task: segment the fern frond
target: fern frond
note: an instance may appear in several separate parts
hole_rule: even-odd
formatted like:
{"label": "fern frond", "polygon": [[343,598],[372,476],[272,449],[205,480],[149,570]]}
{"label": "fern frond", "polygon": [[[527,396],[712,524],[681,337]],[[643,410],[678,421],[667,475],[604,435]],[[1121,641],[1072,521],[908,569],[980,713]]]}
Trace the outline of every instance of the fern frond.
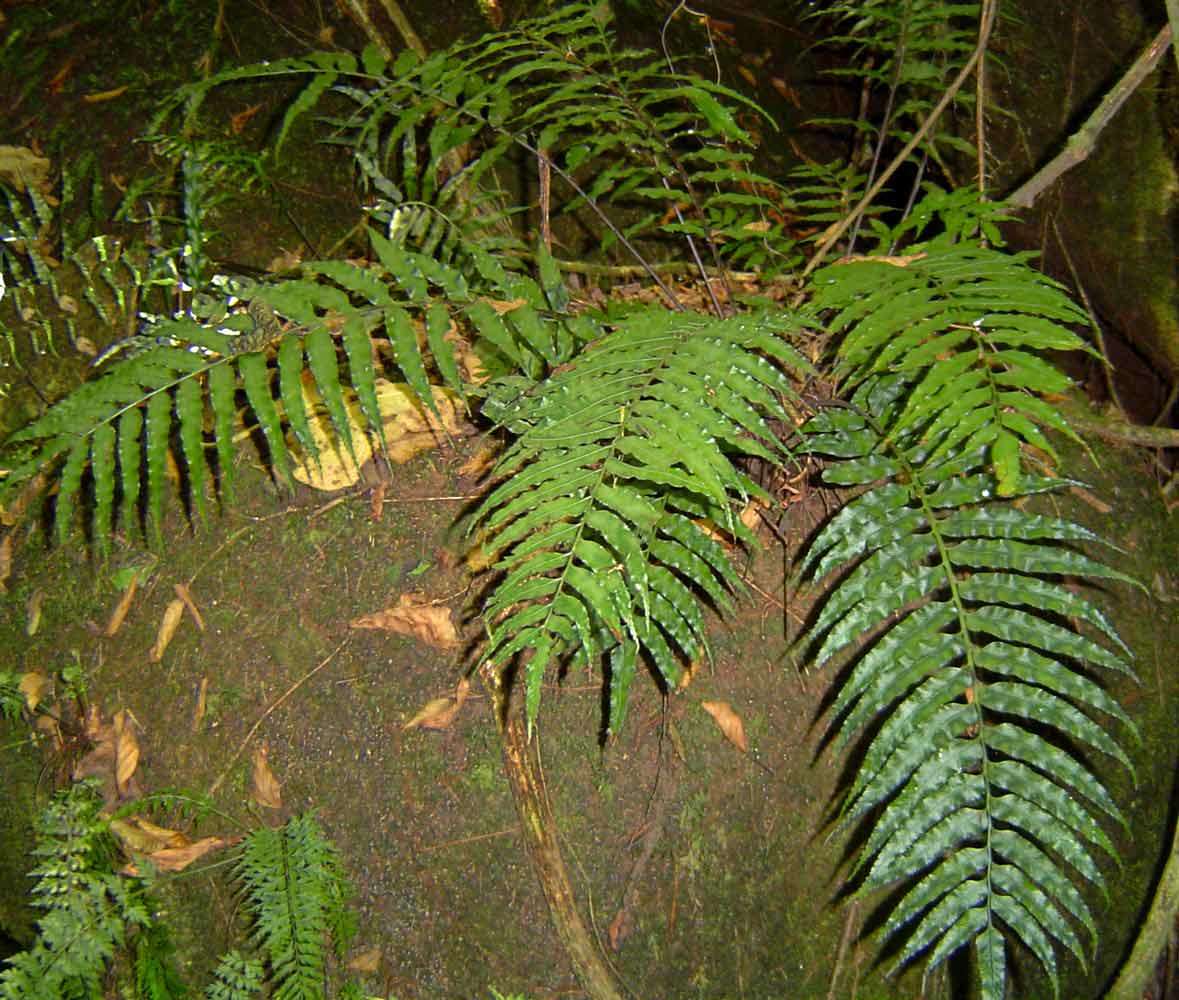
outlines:
{"label": "fern frond", "polygon": [[214,972],[213,981],[206,987],[204,995],[207,1000],[249,1000],[261,994],[263,982],[263,969],[260,961],[253,958],[246,958],[234,949],[222,956]]}
{"label": "fern frond", "polygon": [[522,379],[502,381],[484,412],[518,437],[495,468],[498,484],[477,512],[485,549],[499,555],[500,578],[483,612],[490,634],[487,659],[503,666],[523,651],[527,719],[535,721],[545,669],[569,656],[591,665],[600,652],[611,651],[608,729],[615,733],[622,723],[637,650],[642,649],[665,684],[674,687],[682,661],[699,657],[706,647],[698,592],[724,607],[741,585],[724,549],[700,524],[707,520],[741,541],[750,535],[733,513],[733,504],[762,492],[732,464],[739,456],[756,455],[782,461],[787,451],[765,418],[787,418],[776,394],[792,395],[788,372],[799,373],[808,367],[784,339],[793,326],[788,318],[760,315],[722,321],[643,308],[602,332],[593,345],[539,386]]}
{"label": "fern frond", "polygon": [[120,876],[112,871],[115,853],[106,822],[100,815],[102,802],[91,784],[82,783],[59,793],[38,819],[36,833],[33,905],[43,911],[38,921],[38,936],[30,949],[9,958],[7,967],[0,975],[0,996],[6,1000],[59,1000],[63,997],[99,995],[102,979],[116,951],[122,947],[131,929],[149,930],[154,924],[139,880]]}
{"label": "fern frond", "polygon": [[[958,434],[940,411],[912,420],[916,390],[928,383],[928,369],[896,363],[899,374],[869,375],[876,358],[866,337],[847,346],[861,382],[852,409],[824,412],[809,423],[810,449],[838,456],[832,480],[866,488],[819,533],[806,558],[806,570],[819,576],[851,566],[824,602],[808,634],[819,663],[850,647],[863,647],[832,705],[842,744],[880,719],[843,804],[845,824],[876,813],[857,865],[865,891],[904,880],[911,884],[884,924],[885,937],[911,927],[897,964],[927,952],[930,969],[965,944],[973,944],[985,1000],[1002,1000],[1005,988],[1007,939],[1019,940],[1035,955],[1056,988],[1056,943],[1086,962],[1078,925],[1096,942],[1096,921],[1066,870],[1104,889],[1092,848],[1115,852],[1097,817],[1123,820],[1107,791],[1073,747],[1097,751],[1130,767],[1128,756],[1106,729],[1110,719],[1137,733],[1122,707],[1089,675],[1100,668],[1131,675],[1127,651],[1101,612],[1058,580],[1084,577],[1134,582],[1075,547],[1099,542],[1091,532],[1068,522],[1018,509],[999,498],[1014,491],[988,468],[994,461],[983,421],[969,440],[945,449],[941,440]],[[1064,484],[1022,473],[1016,495],[1050,491]],[[1043,321],[1046,342],[1057,336],[1053,324]],[[922,329],[932,342],[939,334],[932,322]],[[990,411],[986,418],[998,425],[1002,413]],[[877,350],[889,349],[881,332]]]}
{"label": "fern frond", "polygon": [[[280,829],[260,828],[249,835],[236,870],[254,925],[254,937],[271,966],[275,998],[279,1000],[313,1000],[323,996],[326,957],[329,940],[342,955],[354,930],[346,903],[350,890],[335,848],[312,816],[295,817]],[[232,984],[250,980],[250,967],[240,961],[224,967],[223,983]]]}

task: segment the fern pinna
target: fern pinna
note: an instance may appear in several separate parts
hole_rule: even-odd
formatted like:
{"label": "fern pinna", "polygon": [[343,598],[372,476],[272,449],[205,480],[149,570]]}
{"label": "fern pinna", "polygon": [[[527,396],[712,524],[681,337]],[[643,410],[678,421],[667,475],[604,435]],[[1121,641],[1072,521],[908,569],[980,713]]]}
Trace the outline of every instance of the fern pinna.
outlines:
{"label": "fern pinna", "polygon": [[574,360],[539,385],[520,378],[503,380],[483,410],[516,438],[494,470],[499,483],[478,512],[486,548],[500,556],[495,568],[503,573],[482,613],[490,631],[487,659],[500,664],[527,649],[524,678],[528,723],[536,719],[544,670],[567,654],[591,666],[601,653],[609,653],[609,729],[620,727],[640,650],[644,650],[664,683],[673,688],[679,673],[678,659],[695,660],[706,646],[698,593],[723,608],[740,584],[723,547],[701,525],[707,521],[735,538],[747,540],[751,534],[733,513],[734,503],[765,493],[733,463],[741,456],[758,456],[778,464],[788,453],[766,418],[789,419],[778,398],[794,394],[790,377],[810,368],[786,339],[796,326],[789,317],[765,313],[723,320],[647,307],[624,316]]}
{"label": "fern pinna", "polygon": [[1084,318],[1056,287],[1014,257],[966,245],[915,256],[902,268],[872,261],[835,265],[817,275],[816,307],[835,311],[829,330],[842,338],[839,352],[850,404],[820,413],[806,427],[809,451],[837,459],[825,472],[828,482],[862,490],[819,532],[804,565],[816,578],[843,571],[811,626],[808,642],[820,664],[854,643],[858,651],[832,707],[843,744],[868,727],[872,737],[843,804],[845,824],[875,814],[856,868],[866,890],[909,881],[883,928],[886,937],[910,925],[898,966],[927,950],[930,969],[966,944],[973,944],[984,999],[1002,1000],[1007,978],[1007,937],[1023,942],[1057,987],[1056,942],[1086,961],[1078,926],[1096,940],[1095,918],[1066,870],[1103,887],[1092,847],[1114,852],[1097,816],[1122,816],[1077,749],[1090,747],[1129,766],[1129,759],[1101,721],[1103,715],[1136,732],[1120,705],[1089,675],[1096,667],[1131,675],[1127,651],[1098,609],[1063,584],[1069,578],[1128,579],[1076,548],[1098,541],[1089,531],[1066,521],[1030,512],[1008,502],[1065,485],[1021,468],[1021,442],[1052,452],[1036,421],[1061,428],[1062,422],[1035,393],[1062,389],[1065,377],[1025,348],[1083,346],[1061,323]]}

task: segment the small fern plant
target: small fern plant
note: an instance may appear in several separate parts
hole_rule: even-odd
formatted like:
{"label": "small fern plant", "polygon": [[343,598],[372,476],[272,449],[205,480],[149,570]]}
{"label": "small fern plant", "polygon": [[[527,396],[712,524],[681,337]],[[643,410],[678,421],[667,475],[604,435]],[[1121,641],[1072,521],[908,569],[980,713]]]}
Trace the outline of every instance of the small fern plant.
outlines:
{"label": "small fern plant", "polygon": [[[167,923],[161,921],[148,878],[120,873],[121,856],[102,810],[102,800],[92,783],[78,783],[58,793],[37,820],[33,900],[42,913],[33,947],[11,957],[0,977],[0,997],[4,1000],[69,1000],[100,995],[108,980],[118,979],[126,995],[142,1000],[178,1000],[189,992],[173,960],[174,948]],[[233,871],[251,928],[251,949],[230,951],[221,957],[204,995],[210,1000],[250,1000],[267,988],[273,996],[287,1000],[320,1000],[328,994],[327,957],[329,946],[341,957],[354,933],[354,917],[348,906],[351,891],[335,848],[313,816],[297,816],[278,829],[258,828],[247,837]]]}

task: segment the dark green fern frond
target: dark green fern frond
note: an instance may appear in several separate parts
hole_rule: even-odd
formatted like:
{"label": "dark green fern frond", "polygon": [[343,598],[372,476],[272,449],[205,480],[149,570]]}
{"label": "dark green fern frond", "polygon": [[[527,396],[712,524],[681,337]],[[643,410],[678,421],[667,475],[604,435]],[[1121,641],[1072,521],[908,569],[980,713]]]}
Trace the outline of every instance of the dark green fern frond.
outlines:
{"label": "dark green fern frond", "polygon": [[[350,892],[337,852],[313,817],[303,816],[294,818],[278,830],[262,828],[250,834],[236,870],[254,925],[254,938],[270,965],[273,993],[277,1000],[317,1000],[324,995],[325,966],[329,941],[341,955],[353,934],[352,916],[345,905]],[[226,987],[249,980],[249,968],[240,962],[235,966],[224,966]]]}
{"label": "dark green fern frond", "polygon": [[614,733],[622,723],[638,649],[643,650],[666,685],[675,685],[682,661],[699,657],[706,647],[700,596],[723,608],[740,585],[723,546],[708,535],[701,523],[710,522],[737,539],[749,540],[749,532],[734,515],[733,504],[763,492],[733,464],[737,457],[755,455],[779,463],[787,452],[765,418],[787,418],[777,396],[793,394],[787,372],[800,373],[808,366],[784,339],[794,328],[789,317],[762,315],[719,321],[647,308],[603,329],[599,340],[539,386],[522,379],[502,379],[484,411],[517,438],[495,468],[498,485],[478,511],[485,549],[499,556],[496,569],[503,573],[483,611],[490,634],[487,659],[502,666],[523,652],[527,718],[535,721],[545,669],[569,656],[592,665],[602,652],[611,652],[608,728]]}
{"label": "dark green fern frond", "polygon": [[1032,271],[1022,259],[979,248],[936,243],[897,266],[869,261],[833,266],[817,275],[816,306],[832,311],[844,384],[855,388],[849,408],[822,412],[807,427],[809,450],[838,459],[826,472],[828,482],[863,489],[814,539],[804,569],[820,578],[839,569],[844,574],[822,605],[806,640],[821,664],[851,647],[858,657],[832,705],[843,743],[871,725],[877,726],[844,803],[845,823],[877,812],[858,864],[865,890],[908,880],[911,885],[884,925],[885,936],[911,925],[899,964],[927,951],[930,969],[964,945],[973,943],[984,1000],[1002,1000],[1009,938],[1023,942],[1057,984],[1056,944],[1087,958],[1078,928],[1096,938],[1095,920],[1071,876],[1104,886],[1092,849],[1114,852],[1098,818],[1122,816],[1078,750],[1096,750],[1129,766],[1129,759],[1107,729],[1110,718],[1135,731],[1118,703],[1092,677],[1101,669],[1130,674],[1127,651],[1099,610],[1060,581],[1085,578],[1129,580],[1083,550],[1099,541],[1081,526],[1014,507],[1008,499],[1056,489],[1063,483],[1023,470],[1022,445],[1054,453],[1040,425],[1072,433],[1040,394],[1065,390],[1069,381],[1035,352],[1084,347],[1062,324],[1085,318],[1053,283]]}

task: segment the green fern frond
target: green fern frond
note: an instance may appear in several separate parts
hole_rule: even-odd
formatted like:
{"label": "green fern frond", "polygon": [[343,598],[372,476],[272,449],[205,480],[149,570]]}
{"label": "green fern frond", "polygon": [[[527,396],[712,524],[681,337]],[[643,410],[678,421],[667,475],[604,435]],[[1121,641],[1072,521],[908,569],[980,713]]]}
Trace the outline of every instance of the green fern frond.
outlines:
{"label": "green fern frond", "polygon": [[263,970],[261,961],[254,958],[246,958],[234,949],[222,956],[214,972],[213,981],[206,987],[204,995],[207,1000],[249,1000],[261,994],[263,982]]}
{"label": "green fern frond", "polygon": [[905,880],[911,885],[884,925],[885,937],[911,926],[899,965],[927,951],[929,969],[966,944],[973,943],[985,1000],[1002,1000],[1008,938],[1023,942],[1056,984],[1056,944],[1087,960],[1076,927],[1096,938],[1096,921],[1065,869],[1103,888],[1092,848],[1114,853],[1097,817],[1123,820],[1110,795],[1072,747],[1096,750],[1129,766],[1129,759],[1104,724],[1112,718],[1137,735],[1124,710],[1090,675],[1101,669],[1132,675],[1125,646],[1100,611],[1059,581],[1086,578],[1134,581],[1081,550],[1100,543],[1094,534],[1072,523],[1018,509],[1006,500],[1059,489],[1061,482],[1023,469],[1024,444],[1055,454],[1041,426],[1073,433],[1042,397],[1066,389],[1069,381],[1036,352],[1085,348],[1082,340],[1061,324],[1086,320],[1055,284],[1030,269],[1023,258],[941,239],[895,264],[862,261],[829,267],[816,276],[815,307],[828,312],[849,408],[822,412],[807,425],[808,450],[837,459],[826,472],[828,482],[863,489],[815,538],[803,569],[817,577],[843,572],[810,627],[807,640],[819,663],[852,648],[858,657],[832,704],[842,745],[873,723],[878,725],[843,803],[844,823],[877,813],[856,867],[866,890]]}
{"label": "green fern frond", "polygon": [[502,575],[483,611],[490,634],[487,659],[502,666],[526,650],[524,668],[527,719],[536,720],[545,669],[569,656],[591,665],[600,653],[611,651],[608,726],[615,733],[622,723],[637,650],[642,649],[665,684],[675,686],[682,660],[695,659],[706,649],[699,594],[723,608],[741,585],[724,549],[700,525],[706,520],[744,542],[750,534],[733,514],[733,504],[762,492],[733,462],[751,454],[779,462],[788,454],[766,417],[787,418],[777,396],[794,394],[786,372],[800,373],[809,367],[784,339],[794,328],[789,318],[760,315],[721,321],[643,308],[602,332],[593,345],[539,386],[521,378],[502,380],[483,411],[517,438],[494,469],[498,484],[477,512],[485,549],[499,556],[496,568]]}
{"label": "green fern frond", "polygon": [[[235,870],[254,924],[254,937],[270,965],[275,997],[279,1000],[316,1000],[323,996],[326,958],[329,940],[342,955],[353,933],[352,916],[346,905],[350,890],[335,848],[312,816],[295,817],[278,830],[263,828],[250,834]],[[223,966],[226,975],[217,977],[228,986],[250,981],[251,969],[240,961]]]}
{"label": "green fern frond", "polygon": [[32,947],[11,957],[0,977],[0,997],[4,1000],[59,1000],[63,997],[98,995],[109,963],[132,929],[149,930],[154,923],[140,880],[114,874],[115,851],[106,822],[100,815],[102,804],[92,784],[78,784],[57,795],[38,820],[34,856],[39,860],[30,875],[36,881],[32,891],[33,905],[43,911],[38,921],[38,935]]}
{"label": "green fern frond", "polygon": [[213,483],[225,498],[231,497],[235,448],[243,427],[256,426],[264,439],[270,464],[279,483],[289,483],[292,465],[320,460],[312,424],[321,420],[345,452],[354,450],[352,402],[356,401],[364,431],[384,441],[375,383],[387,355],[425,406],[433,407],[431,362],[447,385],[466,394],[448,332],[471,325],[488,352],[503,354],[510,365],[537,375],[566,359],[581,341],[576,319],[552,316],[544,290],[531,279],[485,264],[500,284],[478,286],[513,307],[498,311],[457,271],[372,234],[380,262],[368,267],[339,261],[307,264],[302,276],[265,284],[240,282],[223,285],[222,302],[203,295],[193,316],[151,322],[120,357],[4,444],[8,472],[2,492],[9,496],[37,474],[60,464],[55,516],[59,538],[71,531],[86,485],[91,486],[90,522],[97,545],[105,547],[117,517],[132,526],[142,513],[155,532],[161,523],[170,454],[183,469],[186,496],[194,513],[203,517]]}

